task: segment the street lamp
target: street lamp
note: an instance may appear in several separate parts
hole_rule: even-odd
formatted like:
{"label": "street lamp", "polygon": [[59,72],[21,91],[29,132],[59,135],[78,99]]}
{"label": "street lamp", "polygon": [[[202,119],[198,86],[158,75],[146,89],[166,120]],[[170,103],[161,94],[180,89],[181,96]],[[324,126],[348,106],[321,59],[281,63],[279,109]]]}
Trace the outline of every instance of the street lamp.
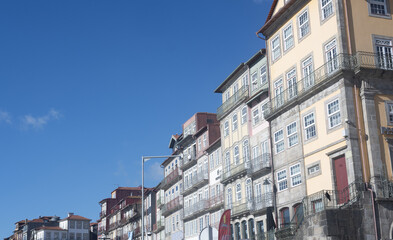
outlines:
{"label": "street lamp", "polygon": [[145,162],[151,159],[156,158],[168,158],[181,157],[181,155],[171,155],[169,156],[142,156],[142,185],[141,189],[142,199],[142,228],[141,232],[142,236],[142,240],[144,240],[144,162]]}

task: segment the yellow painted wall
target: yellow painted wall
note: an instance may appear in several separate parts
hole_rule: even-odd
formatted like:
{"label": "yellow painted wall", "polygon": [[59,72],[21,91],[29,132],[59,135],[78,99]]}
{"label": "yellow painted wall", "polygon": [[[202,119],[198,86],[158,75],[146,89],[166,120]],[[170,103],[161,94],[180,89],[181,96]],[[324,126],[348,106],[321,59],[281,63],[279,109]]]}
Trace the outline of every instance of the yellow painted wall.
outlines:
{"label": "yellow painted wall", "polygon": [[[335,37],[337,41],[338,51],[340,54],[342,51],[340,47],[337,34],[338,32],[336,16],[336,7],[334,4],[334,9],[335,13],[322,24],[320,19],[319,2],[318,0],[313,0],[305,7],[289,20],[277,31],[269,37],[268,44],[268,52],[270,55],[269,59],[270,63],[271,89],[274,89],[274,81],[278,79],[280,76],[284,76],[283,81],[284,85],[283,88],[286,89],[287,85],[285,77],[285,73],[295,65],[297,69],[297,79],[298,81],[302,79],[302,74],[301,61],[310,54],[313,56],[314,70],[323,65],[325,61],[324,45]],[[298,34],[298,27],[297,16],[307,8],[308,8],[310,25],[310,34],[302,38],[299,43]],[[286,52],[283,52],[283,35],[282,30],[292,22],[294,38],[294,47]],[[281,46],[281,58],[272,63],[271,40],[280,32]]]}
{"label": "yellow painted wall", "polygon": [[374,52],[372,34],[383,36],[388,36],[393,37],[393,22],[392,18],[393,0],[389,0],[388,7],[390,6],[390,19],[383,18],[379,17],[369,16],[368,4],[366,0],[349,0],[349,6],[352,10],[349,15],[353,22],[353,40],[356,45],[351,47],[356,47],[355,52],[358,51]]}
{"label": "yellow painted wall", "polygon": [[285,4],[284,5],[284,0],[278,0],[276,7],[274,10],[273,15],[277,13]]}
{"label": "yellow painted wall", "polygon": [[387,101],[393,101],[393,96],[391,95],[376,95],[375,98],[375,102],[377,113],[379,137],[380,144],[381,150],[381,157],[385,160],[385,164],[387,171],[388,178],[393,181],[392,167],[391,163],[388,143],[385,141],[385,137],[393,139],[393,135],[381,135],[380,132],[380,127],[388,127],[393,128],[393,126],[389,126],[387,121],[385,103]]}

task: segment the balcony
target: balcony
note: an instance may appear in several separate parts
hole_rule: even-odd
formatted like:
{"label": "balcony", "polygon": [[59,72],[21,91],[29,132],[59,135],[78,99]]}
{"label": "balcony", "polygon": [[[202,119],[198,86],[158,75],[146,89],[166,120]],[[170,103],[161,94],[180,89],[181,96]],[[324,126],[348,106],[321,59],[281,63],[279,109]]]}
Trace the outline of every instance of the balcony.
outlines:
{"label": "balcony", "polygon": [[158,194],[157,201],[157,208],[160,208],[164,203],[164,198],[159,195]]}
{"label": "balcony", "polygon": [[182,161],[183,162],[181,168],[183,171],[187,169],[188,169],[193,166],[197,163],[196,159],[196,155],[193,151],[191,154],[185,154]]}
{"label": "balcony", "polygon": [[248,215],[253,209],[253,203],[252,201],[248,201],[246,202],[232,205],[231,217],[233,218],[237,218],[242,216],[243,215]]}
{"label": "balcony", "polygon": [[274,230],[271,230],[267,232],[258,233],[256,234],[256,238],[254,239],[259,240],[275,240],[275,235]]}
{"label": "balcony", "polygon": [[163,206],[161,214],[166,217],[167,216],[176,211],[182,208],[183,202],[183,198],[179,196],[174,199],[170,201]]}
{"label": "balcony", "polygon": [[203,213],[207,210],[209,209],[209,201],[205,199],[202,199],[190,206],[184,209],[184,219],[185,221],[191,218]]}
{"label": "balcony", "polygon": [[217,119],[220,120],[228,113],[233,109],[240,103],[248,97],[248,86],[243,86],[235,93],[222,104],[217,110]]}
{"label": "balcony", "polygon": [[266,81],[262,84],[260,81],[260,79],[258,79],[257,82],[253,83],[251,83],[251,89],[249,97],[251,98],[258,95],[263,92],[268,91],[269,86],[268,83],[267,78]]}
{"label": "balcony", "polygon": [[241,177],[246,174],[251,164],[249,163],[251,162],[241,162],[241,163],[237,165],[233,165],[225,166],[223,173],[221,176],[221,182],[222,184],[226,184],[234,180],[239,177]]}
{"label": "balcony", "polygon": [[251,167],[247,169],[249,175],[251,175],[254,179],[257,178],[258,178],[268,173],[270,173],[271,166],[270,163],[270,154],[268,153],[264,153],[257,157],[252,159],[251,162]]}
{"label": "balcony", "polygon": [[357,52],[353,57],[353,67],[355,71],[356,72],[363,69],[367,69],[384,70],[393,71],[393,56],[390,54],[378,54],[366,52]]}
{"label": "balcony", "polygon": [[120,226],[120,221],[119,221],[109,224],[109,231],[111,231],[115,229]]}
{"label": "balcony", "polygon": [[99,215],[99,218],[102,218],[106,216],[106,211],[101,211]]}
{"label": "balcony", "polygon": [[203,172],[198,172],[197,175],[193,175],[191,179],[190,177],[188,180],[189,181],[184,183],[184,190],[182,194],[185,195],[189,194],[190,193],[195,190],[196,190],[202,186],[206,185],[208,182],[208,172],[206,171],[201,171]]}
{"label": "balcony", "polygon": [[162,189],[166,190],[175,183],[181,179],[181,176],[179,167],[176,168],[162,180]]}
{"label": "balcony", "polygon": [[315,95],[315,90],[326,85],[330,80],[335,79],[339,76],[341,76],[343,70],[352,70],[352,56],[345,54],[339,54],[332,60],[323,65],[311,73],[311,74],[296,82],[282,92],[271,99],[270,105],[264,113],[265,118],[269,120],[281,112],[281,110],[286,110],[291,108],[295,104],[299,101],[303,101],[305,97],[306,98],[310,96]]}
{"label": "balcony", "polygon": [[135,234],[133,234],[135,237],[141,235],[141,229],[139,226],[135,228],[133,232]]}
{"label": "balcony", "polygon": [[160,231],[164,230],[165,226],[165,221],[163,220],[158,220],[156,224],[153,225],[153,232],[156,233],[160,232]]}
{"label": "balcony", "polygon": [[268,207],[273,207],[273,197],[274,197],[273,193],[265,193],[267,194],[260,195],[255,197],[254,200],[254,206],[253,204],[252,214],[256,215],[257,214],[264,214],[266,211]]}
{"label": "balcony", "polygon": [[216,210],[221,208],[224,204],[224,194],[222,193],[218,193],[217,195],[209,199],[209,206],[210,210]]}

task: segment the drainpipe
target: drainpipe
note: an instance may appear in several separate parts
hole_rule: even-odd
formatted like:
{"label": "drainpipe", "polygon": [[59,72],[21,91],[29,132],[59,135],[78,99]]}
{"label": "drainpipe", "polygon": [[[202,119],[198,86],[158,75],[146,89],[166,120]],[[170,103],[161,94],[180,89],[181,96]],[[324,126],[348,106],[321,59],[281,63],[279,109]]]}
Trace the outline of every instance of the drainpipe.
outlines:
{"label": "drainpipe", "polygon": [[376,223],[376,211],[374,197],[374,193],[367,185],[367,190],[370,192],[371,196],[372,205],[373,209],[373,213],[374,227],[375,235],[375,239],[378,240],[377,224]]}

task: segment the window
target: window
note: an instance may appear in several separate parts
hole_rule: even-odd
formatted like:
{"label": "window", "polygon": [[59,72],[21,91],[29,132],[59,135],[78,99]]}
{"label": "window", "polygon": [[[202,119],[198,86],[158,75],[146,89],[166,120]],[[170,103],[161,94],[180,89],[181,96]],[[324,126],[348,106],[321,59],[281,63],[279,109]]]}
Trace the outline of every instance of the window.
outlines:
{"label": "window", "polygon": [[249,230],[250,239],[255,239],[255,233],[254,222],[254,218],[253,220],[252,218],[248,220]]}
{"label": "window", "polygon": [[231,167],[230,160],[230,154],[228,150],[225,154],[225,158],[226,172],[230,172],[230,165]]}
{"label": "window", "polygon": [[393,104],[391,101],[390,103],[386,103],[386,107],[387,119],[389,125],[393,124]]}
{"label": "window", "polygon": [[263,118],[265,118],[265,114],[268,110],[268,102],[264,103],[261,105],[261,114]]}
{"label": "window", "polygon": [[207,136],[205,133],[203,136],[203,147],[206,147],[207,145]]}
{"label": "window", "polygon": [[199,138],[198,141],[198,151],[201,151],[202,147],[201,146],[201,138]]}
{"label": "window", "polygon": [[333,14],[333,5],[332,0],[321,0],[322,19],[323,20],[327,18]]}
{"label": "window", "polygon": [[209,156],[210,160],[210,170],[214,169],[214,158],[213,153]]}
{"label": "window", "polygon": [[252,186],[251,179],[247,179],[246,182],[246,197],[247,201],[250,201],[248,202],[252,201]]}
{"label": "window", "polygon": [[283,31],[284,45],[284,51],[285,51],[292,47],[294,43],[293,38],[293,32],[292,25],[288,25]]}
{"label": "window", "polygon": [[248,140],[244,140],[243,143],[243,156],[244,160],[246,163],[249,162],[250,158],[250,155],[249,144]]}
{"label": "window", "polygon": [[267,71],[266,65],[267,64],[263,65],[260,69],[260,74],[261,86],[262,86],[266,84],[267,84],[267,76],[266,69]]}
{"label": "window", "polygon": [[337,99],[327,104],[327,108],[328,124],[329,128],[332,128],[341,124],[341,117],[340,113],[339,100]]}
{"label": "window", "polygon": [[330,73],[331,73],[338,69],[337,53],[336,44],[336,40],[332,40],[332,41],[327,44],[326,43],[325,50],[327,65],[327,72]]}
{"label": "window", "polygon": [[235,165],[238,165],[240,162],[239,152],[239,148],[240,147],[236,146],[234,148],[234,161]]}
{"label": "window", "polygon": [[229,88],[224,94],[224,102],[228,100],[230,96],[230,93]]}
{"label": "window", "polygon": [[227,202],[228,208],[230,208],[231,210],[232,206],[232,190],[233,189],[229,188],[227,190],[228,195],[227,193]]}
{"label": "window", "polygon": [[290,174],[292,187],[300,185],[302,181],[301,178],[301,173],[300,164],[297,164],[290,167]]}
{"label": "window", "polygon": [[318,164],[316,164],[310,167],[308,167],[307,171],[309,175],[315,174],[315,173],[319,172],[320,168],[320,165]]}
{"label": "window", "polygon": [[370,5],[370,10],[371,14],[378,15],[387,15],[387,9],[386,0],[370,0],[368,1]]}
{"label": "window", "polygon": [[219,149],[217,150],[216,150],[215,154],[216,164],[214,165],[218,166],[220,165],[221,150]]}
{"label": "window", "polygon": [[290,124],[287,126],[288,147],[291,147],[297,144],[298,142],[297,129],[296,122],[294,122]]}
{"label": "window", "polygon": [[309,23],[308,11],[304,11],[298,18],[299,28],[299,38],[303,38],[305,36],[310,32]]}
{"label": "window", "polygon": [[224,137],[228,136],[229,134],[229,123],[227,120],[224,124]]}
{"label": "window", "polygon": [[257,125],[258,124],[260,119],[259,116],[259,110],[257,107],[254,111],[253,109],[253,125]]}
{"label": "window", "polygon": [[290,223],[290,217],[289,208],[284,208],[280,210],[281,227],[284,227],[289,225]]}
{"label": "window", "polygon": [[257,79],[258,81],[258,76],[257,72],[256,72],[252,74],[251,77],[251,90],[253,91],[257,89],[258,88],[258,84]]}
{"label": "window", "polygon": [[238,126],[238,119],[237,114],[234,114],[232,118],[232,129],[233,131],[237,130]]}
{"label": "window", "polygon": [[83,240],[89,240],[89,234],[87,233],[83,233]]}
{"label": "window", "polygon": [[75,240],[75,233],[70,233],[70,240]]}
{"label": "window", "polygon": [[274,133],[274,138],[275,150],[276,154],[282,152],[284,149],[283,132],[282,128],[281,130],[278,131]]}
{"label": "window", "polygon": [[248,76],[246,73],[242,78],[243,87],[244,86],[248,86]]}
{"label": "window", "polygon": [[244,219],[241,223],[242,227],[242,239],[248,239],[247,223]]}
{"label": "window", "polygon": [[305,139],[308,140],[316,136],[316,130],[314,117],[314,113],[310,113],[304,117],[304,123],[305,135]]}
{"label": "window", "polygon": [[203,217],[200,217],[199,220],[199,232],[201,232],[203,228]]}
{"label": "window", "polygon": [[377,55],[377,63],[379,68],[386,69],[393,69],[393,51],[392,40],[382,39],[377,39],[375,40],[375,44]]}
{"label": "window", "polygon": [[310,57],[308,58],[302,62],[302,66],[304,81],[304,88],[306,89],[314,85],[313,67],[313,62],[312,57]]}
{"label": "window", "polygon": [[241,185],[239,182],[236,186],[236,200],[239,201],[240,201],[242,197],[241,194]]}
{"label": "window", "polygon": [[241,124],[243,124],[247,122],[247,108],[246,106],[242,108],[241,113]]}
{"label": "window", "polygon": [[278,34],[275,38],[274,37],[271,43],[272,51],[272,60],[274,61],[278,59],[280,57],[281,53],[280,44],[280,39]]}
{"label": "window", "polygon": [[312,201],[311,200],[312,206],[313,213],[314,212],[318,212],[322,211],[324,207],[322,199],[317,199]]}
{"label": "window", "polygon": [[279,188],[279,189],[277,190],[282,191],[288,188],[287,181],[286,170],[282,170],[277,173],[277,181]]}
{"label": "window", "polygon": [[282,79],[280,79],[276,81],[275,80],[274,85],[275,101],[276,107],[283,105],[284,101],[284,97],[282,93],[283,93],[283,83]]}
{"label": "window", "polygon": [[296,70],[295,68],[291,70],[286,74],[288,87],[288,94],[289,94],[288,98],[290,99],[296,96],[297,96],[297,83],[296,74]]}

